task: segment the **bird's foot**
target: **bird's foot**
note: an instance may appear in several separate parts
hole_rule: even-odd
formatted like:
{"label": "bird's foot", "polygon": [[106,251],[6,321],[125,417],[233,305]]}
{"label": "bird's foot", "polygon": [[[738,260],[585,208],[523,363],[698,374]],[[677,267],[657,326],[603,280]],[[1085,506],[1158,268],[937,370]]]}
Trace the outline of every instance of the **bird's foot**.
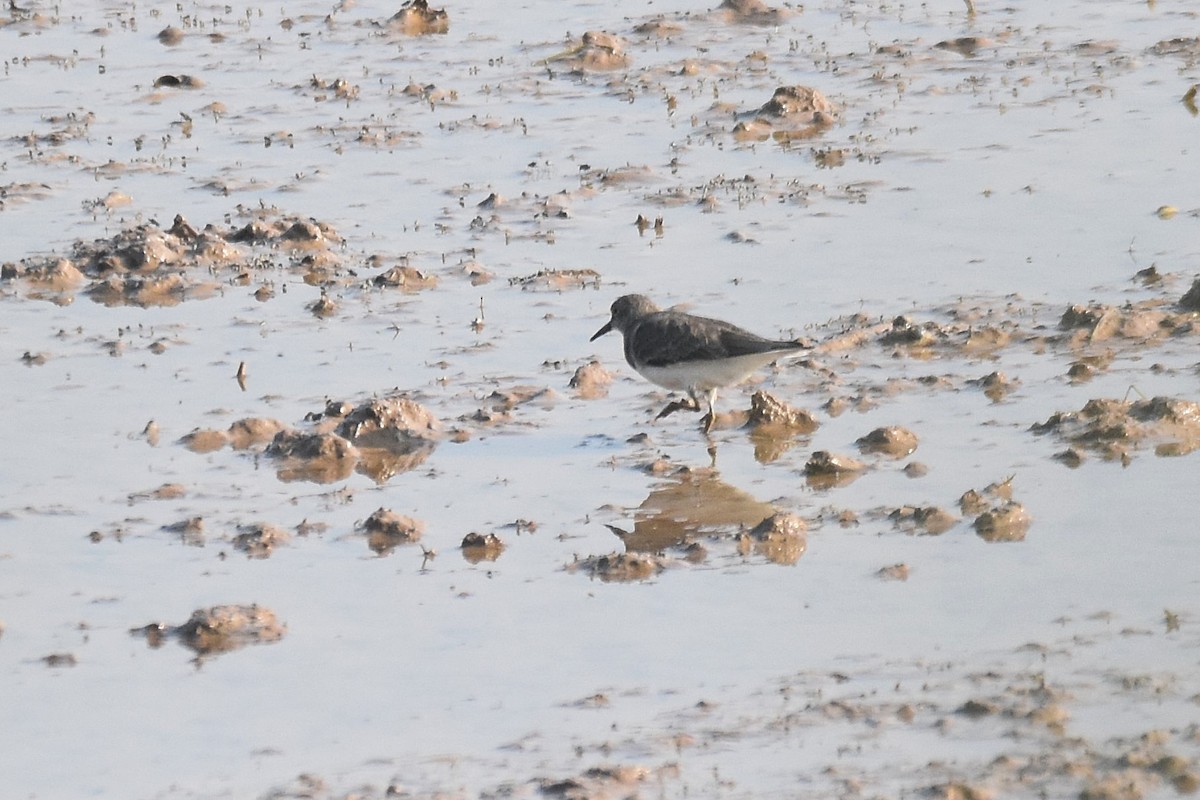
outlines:
{"label": "bird's foot", "polygon": [[709,434],[715,422],[715,414],[710,411],[703,416],[701,420],[701,427],[704,434]]}
{"label": "bird's foot", "polygon": [[668,404],[654,419],[661,419],[679,410],[700,411],[700,404],[694,398],[686,398],[688,399],[674,401]]}

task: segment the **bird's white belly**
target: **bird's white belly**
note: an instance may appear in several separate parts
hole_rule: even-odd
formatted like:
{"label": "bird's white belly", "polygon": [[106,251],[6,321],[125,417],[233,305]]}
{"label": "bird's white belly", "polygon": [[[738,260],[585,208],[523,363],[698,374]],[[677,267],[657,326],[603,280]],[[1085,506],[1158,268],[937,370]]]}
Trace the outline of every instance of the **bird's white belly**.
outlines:
{"label": "bird's white belly", "polygon": [[786,352],[752,354],[710,361],[691,361],[665,366],[642,365],[637,371],[649,381],[668,389],[682,391],[693,390],[706,391],[739,383],[759,368],[787,354]]}

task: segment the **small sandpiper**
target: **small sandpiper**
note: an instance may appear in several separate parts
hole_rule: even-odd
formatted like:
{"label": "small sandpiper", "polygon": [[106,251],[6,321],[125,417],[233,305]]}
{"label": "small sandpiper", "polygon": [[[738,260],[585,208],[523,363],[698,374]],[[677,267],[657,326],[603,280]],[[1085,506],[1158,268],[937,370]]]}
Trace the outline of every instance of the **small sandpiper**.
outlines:
{"label": "small sandpiper", "polygon": [[623,334],[625,360],[643,377],[664,388],[687,392],[689,399],[673,401],[657,415],[656,420],[682,409],[697,411],[701,409],[700,396],[705,395],[707,412],[702,421],[703,431],[708,434],[715,420],[715,400],[718,389],[738,383],[763,366],[782,357],[794,355],[812,347],[803,340],[778,340],[766,339],[727,322],[669,309],[664,311],[644,295],[633,294],[620,297],[611,305],[611,319],[591,337],[591,342],[614,329]]}

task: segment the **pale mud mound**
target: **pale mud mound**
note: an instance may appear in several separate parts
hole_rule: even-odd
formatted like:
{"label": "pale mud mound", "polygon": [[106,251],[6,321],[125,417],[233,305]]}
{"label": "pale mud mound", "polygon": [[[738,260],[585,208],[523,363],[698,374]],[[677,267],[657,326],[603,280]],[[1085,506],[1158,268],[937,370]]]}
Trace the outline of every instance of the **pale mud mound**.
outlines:
{"label": "pale mud mound", "polygon": [[247,645],[276,642],[284,636],[286,628],[271,610],[259,605],[223,605],[195,611],[187,621],[177,626],[168,626],[161,623],[154,623],[132,630],[133,634],[145,636],[150,646],[157,648],[168,638],[175,638],[197,653],[197,660],[238,649]]}
{"label": "pale mud mound", "polygon": [[1068,462],[1082,460],[1079,448],[1092,451],[1107,459],[1130,460],[1133,450],[1152,445],[1156,454],[1162,456],[1184,455],[1200,447],[1200,403],[1162,396],[1131,402],[1107,398],[1091,399],[1079,412],[1058,412],[1042,423],[1033,425],[1031,429],[1036,434],[1053,433],[1071,445],[1071,451],[1058,456]]}
{"label": "pale mud mound", "polygon": [[162,307],[176,305],[186,300],[208,298],[220,291],[223,282],[241,286],[252,281],[257,272],[282,267],[309,275],[315,263],[323,265],[327,273],[340,268],[340,258],[334,251],[343,242],[329,224],[264,211],[240,228],[208,226],[199,231],[178,214],[168,230],[150,222],[131,226],[108,238],[74,242],[69,254],[29,258],[3,265],[2,278],[21,281],[30,297],[65,303],[77,290],[104,306]]}

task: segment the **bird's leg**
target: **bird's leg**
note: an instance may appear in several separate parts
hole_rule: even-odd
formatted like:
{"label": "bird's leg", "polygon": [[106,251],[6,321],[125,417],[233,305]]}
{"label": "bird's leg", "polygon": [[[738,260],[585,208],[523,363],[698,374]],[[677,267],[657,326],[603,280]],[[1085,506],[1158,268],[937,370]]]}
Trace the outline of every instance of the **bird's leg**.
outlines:
{"label": "bird's leg", "polygon": [[[714,387],[708,391],[706,395],[708,410],[701,421],[703,432],[707,435],[711,430],[715,421],[715,402],[717,391]],[[693,400],[698,407],[699,402],[693,394]]]}
{"label": "bird's leg", "polygon": [[699,411],[700,407],[698,402],[694,397],[690,396],[683,400],[677,400],[670,403],[657,415],[655,419],[660,419],[680,410]]}

